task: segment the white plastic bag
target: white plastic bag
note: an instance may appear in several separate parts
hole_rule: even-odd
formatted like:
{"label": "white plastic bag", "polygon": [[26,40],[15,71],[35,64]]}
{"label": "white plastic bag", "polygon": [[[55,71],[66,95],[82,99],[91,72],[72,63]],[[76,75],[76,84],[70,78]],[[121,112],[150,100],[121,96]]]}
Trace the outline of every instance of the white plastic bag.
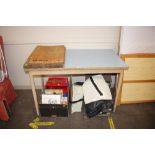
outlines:
{"label": "white plastic bag", "polygon": [[[102,75],[94,75],[96,76],[92,76],[90,79],[89,77],[84,83],[82,87],[83,91],[84,99],[85,104],[86,104],[97,101],[102,100],[112,100],[112,97],[109,86],[108,85],[104,79]],[[95,84],[97,88],[96,89],[93,83],[92,84],[91,78],[93,79],[93,81]],[[98,92],[99,91],[101,92]]]}

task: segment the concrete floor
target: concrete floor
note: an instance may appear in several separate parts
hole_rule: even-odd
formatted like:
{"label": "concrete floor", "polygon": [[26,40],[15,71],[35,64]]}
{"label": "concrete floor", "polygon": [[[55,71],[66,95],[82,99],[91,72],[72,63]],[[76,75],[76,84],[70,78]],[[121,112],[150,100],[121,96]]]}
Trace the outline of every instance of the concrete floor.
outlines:
{"label": "concrete floor", "polygon": [[[141,104],[125,105],[118,106],[116,112],[111,114],[113,115],[112,116],[114,124],[117,129],[150,129],[155,128],[155,103],[145,103]],[[9,121],[8,122],[0,121],[0,128],[5,129],[28,129],[30,128],[28,124],[37,117],[34,106],[32,93],[31,90],[16,90],[17,94],[17,98],[15,100],[12,105],[13,114]],[[110,129],[107,117],[102,117],[86,118],[85,119],[81,113],[75,113],[67,117],[40,117],[41,122],[42,121],[54,121],[55,125],[48,127],[40,127],[38,128],[45,129],[97,129]]]}

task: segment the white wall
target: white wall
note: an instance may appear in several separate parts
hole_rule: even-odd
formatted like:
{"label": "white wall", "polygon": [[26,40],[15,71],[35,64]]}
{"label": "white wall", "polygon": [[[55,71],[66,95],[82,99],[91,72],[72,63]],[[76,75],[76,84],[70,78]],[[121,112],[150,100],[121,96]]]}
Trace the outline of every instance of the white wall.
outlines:
{"label": "white wall", "polygon": [[124,27],[122,28],[121,39],[120,53],[151,53],[155,53],[155,26],[132,26],[128,27]]}
{"label": "white wall", "polygon": [[[117,45],[119,38],[119,27],[0,27],[0,35],[2,35],[4,40],[4,43],[6,59],[9,72],[10,78],[15,88],[30,88],[30,85],[28,75],[24,73],[23,66],[24,63],[29,55],[32,51],[38,44],[45,45],[63,44],[64,45],[69,49],[106,49],[110,48],[115,50],[118,48]],[[36,83],[38,86],[40,84],[38,80],[37,79]]]}

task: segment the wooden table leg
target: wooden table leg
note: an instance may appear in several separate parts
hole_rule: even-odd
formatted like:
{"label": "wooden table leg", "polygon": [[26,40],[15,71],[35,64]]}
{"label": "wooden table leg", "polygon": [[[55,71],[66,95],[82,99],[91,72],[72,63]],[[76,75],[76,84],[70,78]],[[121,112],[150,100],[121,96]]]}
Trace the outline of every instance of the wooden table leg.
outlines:
{"label": "wooden table leg", "polygon": [[119,104],[118,101],[119,96],[121,88],[123,77],[123,71],[121,71],[118,77],[118,82],[116,88],[117,86],[116,91],[116,95],[114,105],[114,110],[113,111],[115,112],[117,104],[118,105]]}
{"label": "wooden table leg", "polygon": [[42,89],[42,93],[46,92],[45,91],[44,86],[44,77],[42,75],[41,77]]}
{"label": "wooden table leg", "polygon": [[35,106],[38,117],[39,115],[39,105],[37,100],[37,96],[35,86],[33,75],[32,75],[30,71],[29,75],[31,84],[32,90],[34,101]]}

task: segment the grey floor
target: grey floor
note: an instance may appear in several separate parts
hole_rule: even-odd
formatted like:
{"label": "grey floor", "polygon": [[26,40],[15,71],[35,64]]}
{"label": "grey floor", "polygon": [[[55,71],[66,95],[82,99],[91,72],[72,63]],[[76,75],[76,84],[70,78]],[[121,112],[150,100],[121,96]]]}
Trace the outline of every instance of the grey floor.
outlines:
{"label": "grey floor", "polygon": [[[114,124],[117,129],[144,129],[151,128],[149,129],[155,128],[155,103],[145,103],[141,104],[125,105],[118,106],[116,112],[111,114],[113,115],[112,116]],[[5,122],[4,121],[0,121],[0,128],[5,129],[28,129],[30,128],[28,124],[37,117],[34,106],[32,93],[31,90],[16,90],[17,94],[17,98],[15,100],[12,105],[12,108],[13,114],[9,121]],[[41,129],[108,129],[110,128],[107,117],[102,117],[86,118],[80,113],[75,113],[67,117],[40,117],[41,122],[42,121],[51,121],[55,122],[55,125],[48,127],[38,127]]]}

